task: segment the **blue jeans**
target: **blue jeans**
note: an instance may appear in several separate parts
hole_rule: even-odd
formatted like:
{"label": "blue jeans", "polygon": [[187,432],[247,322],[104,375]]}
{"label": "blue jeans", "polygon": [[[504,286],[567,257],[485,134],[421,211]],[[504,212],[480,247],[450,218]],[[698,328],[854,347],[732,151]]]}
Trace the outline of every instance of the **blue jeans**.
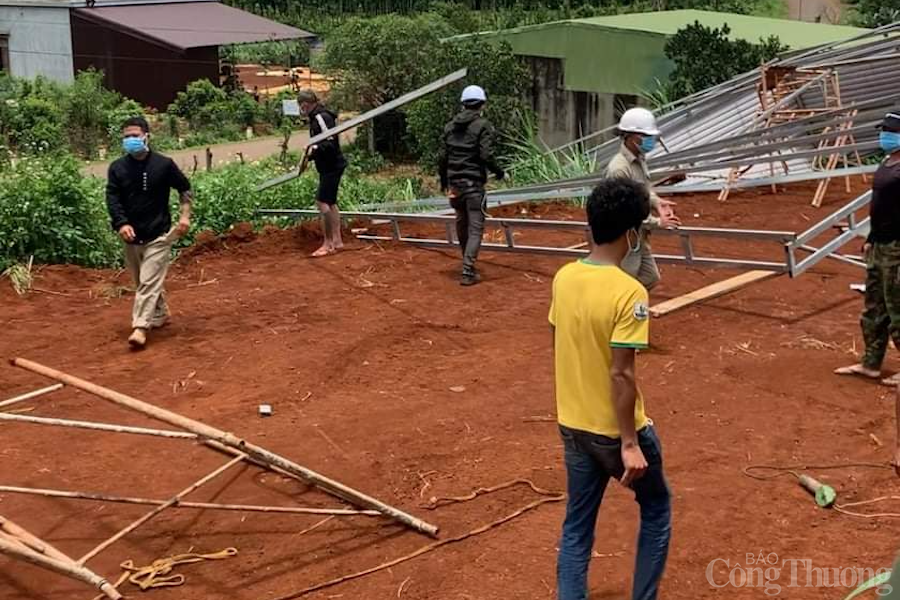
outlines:
{"label": "blue jeans", "polygon": [[[557,564],[558,600],[587,600],[587,575],[594,541],[596,520],[604,492],[610,478],[620,479],[624,472],[620,440],[560,426],[560,432],[564,442],[568,500]],[[667,557],[671,530],[670,492],[664,476],[660,442],[651,425],[638,432],[639,443],[648,464],[646,473],[632,485],[640,511],[641,520],[633,584],[633,600],[656,600]]]}

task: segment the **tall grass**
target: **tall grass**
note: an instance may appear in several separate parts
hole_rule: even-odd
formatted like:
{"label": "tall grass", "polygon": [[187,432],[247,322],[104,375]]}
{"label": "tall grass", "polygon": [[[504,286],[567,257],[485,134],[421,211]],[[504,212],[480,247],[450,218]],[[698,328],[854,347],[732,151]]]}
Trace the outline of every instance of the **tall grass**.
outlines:
{"label": "tall grass", "polygon": [[516,115],[519,122],[516,134],[509,137],[506,143],[511,150],[511,155],[507,162],[507,168],[513,185],[525,185],[548,182],[591,175],[599,169],[597,158],[586,154],[583,144],[574,145],[561,152],[553,152],[539,137],[533,114],[520,112]]}

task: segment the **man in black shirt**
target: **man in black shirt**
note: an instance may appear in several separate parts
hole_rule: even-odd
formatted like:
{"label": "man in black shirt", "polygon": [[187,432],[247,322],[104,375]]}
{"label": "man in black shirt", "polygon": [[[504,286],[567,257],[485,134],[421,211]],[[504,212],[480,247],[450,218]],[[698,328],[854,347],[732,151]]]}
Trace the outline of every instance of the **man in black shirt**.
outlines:
{"label": "man in black shirt", "polygon": [[[136,291],[132,319],[132,333],[128,340],[132,348],[139,349],[145,347],[148,330],[164,326],[168,321],[169,313],[165,298],[164,285],[173,242],[187,232],[190,226],[191,194],[189,181],[172,160],[151,150],[148,145],[149,127],[145,119],[138,116],[125,122],[122,128],[123,148],[127,153],[109,166],[106,198],[112,226],[125,244],[125,261],[135,283]],[[170,191],[174,187],[180,194],[181,213],[177,224],[173,229],[169,206]]]}
{"label": "man in black shirt", "polygon": [[[888,113],[881,126],[880,145],[887,156],[875,173],[870,206],[870,233],[864,246],[867,268],[865,308],[860,320],[866,349],[861,363],[837,369],[835,373],[842,375],[858,375],[874,379],[882,376],[881,366],[887,349],[889,339],[893,338],[895,346],[900,347],[900,114]],[[882,381],[888,385],[900,385],[900,375]]]}
{"label": "man in black shirt", "polygon": [[504,172],[498,165],[493,154],[493,126],[482,114],[486,101],[486,95],[482,87],[471,85],[463,90],[461,101],[463,108],[445,127],[443,134],[443,143],[439,163],[441,189],[448,192],[450,202],[456,213],[457,235],[463,255],[462,275],[459,283],[465,286],[474,285],[481,280],[474,266],[482,241],[486,210],[485,186],[489,169],[498,180],[504,178]]}
{"label": "man in black shirt", "polygon": [[[341,233],[341,218],[337,202],[339,185],[347,163],[340,147],[338,136],[333,136],[307,149],[308,157],[314,161],[319,175],[319,184],[316,197],[316,202],[322,218],[324,238],[322,246],[311,256],[320,257],[335,253],[343,248]],[[312,90],[301,90],[298,95],[301,113],[307,116],[310,122],[310,136],[314,137],[336,126],[336,115],[320,104],[316,95]]]}

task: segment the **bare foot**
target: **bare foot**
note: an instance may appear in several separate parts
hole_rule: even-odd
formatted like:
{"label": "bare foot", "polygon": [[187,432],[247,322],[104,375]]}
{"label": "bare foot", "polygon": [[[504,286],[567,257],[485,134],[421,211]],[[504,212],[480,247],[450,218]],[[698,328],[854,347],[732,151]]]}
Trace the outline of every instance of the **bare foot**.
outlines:
{"label": "bare foot", "polygon": [[841,375],[856,375],[872,379],[878,379],[881,375],[881,370],[869,369],[860,364],[856,364],[846,367],[842,367],[834,370],[834,374]]}
{"label": "bare foot", "polygon": [[335,250],[331,246],[323,246],[318,249],[312,253],[311,257],[323,257],[335,253]]}

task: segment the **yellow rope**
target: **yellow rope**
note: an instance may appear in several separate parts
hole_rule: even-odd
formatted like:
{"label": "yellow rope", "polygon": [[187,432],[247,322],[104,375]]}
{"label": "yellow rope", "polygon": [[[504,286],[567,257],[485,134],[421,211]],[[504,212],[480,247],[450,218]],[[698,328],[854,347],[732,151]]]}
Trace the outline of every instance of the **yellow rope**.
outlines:
{"label": "yellow rope", "polygon": [[[196,563],[208,560],[220,560],[236,556],[239,551],[235,548],[227,548],[219,552],[206,554],[192,553],[185,553],[155,560],[149,565],[137,568],[132,560],[126,560],[119,565],[124,571],[114,586],[118,589],[126,580],[144,591],[155,588],[179,586],[185,583],[185,576],[181,573],[170,575],[177,566]],[[102,595],[94,599],[104,598]]]}

